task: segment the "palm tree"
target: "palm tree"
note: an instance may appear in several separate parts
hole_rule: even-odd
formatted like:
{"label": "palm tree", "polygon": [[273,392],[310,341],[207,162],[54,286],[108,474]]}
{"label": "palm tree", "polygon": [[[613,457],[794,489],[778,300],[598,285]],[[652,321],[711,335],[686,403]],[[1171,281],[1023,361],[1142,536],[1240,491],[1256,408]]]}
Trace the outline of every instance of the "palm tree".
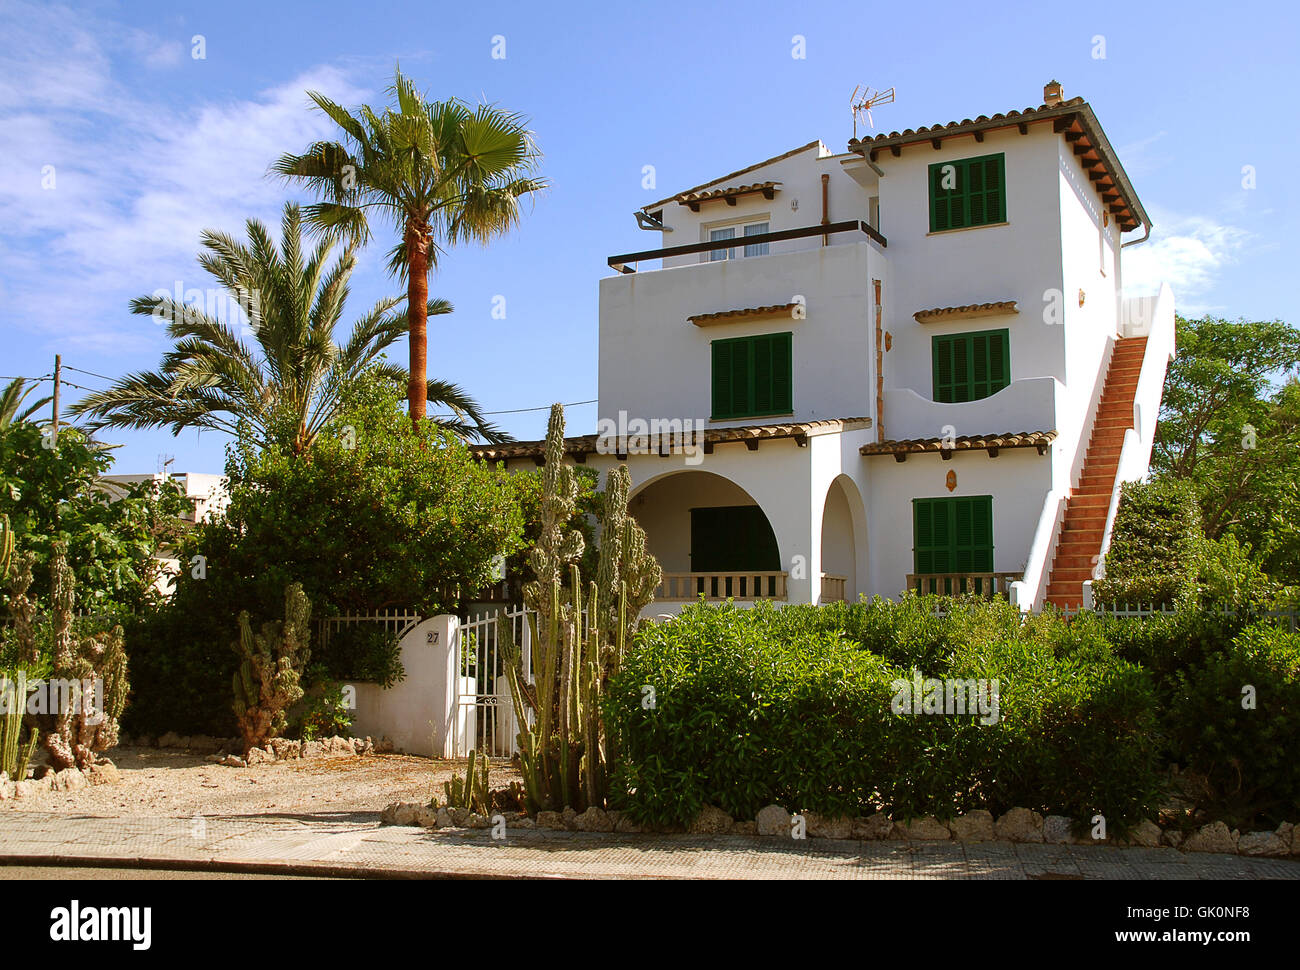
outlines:
{"label": "palm tree", "polygon": [[[332,239],[323,239],[310,254],[303,250],[301,210],[294,204],[285,204],[279,250],[261,221],[247,220],[247,245],[221,232],[204,231],[199,264],[216,279],[247,316],[253,343],[244,343],[231,320],[163,295],[133,299],[132,312],[165,320],[174,345],[157,371],[130,374],[72,406],[71,412],[97,421],[96,427],[139,428],[170,427],[174,435],[187,428],[219,429],[237,435],[244,429],[260,447],[285,439],[296,455],[306,452],[324,425],[339,412],[343,390],[365,370],[406,383],[407,371],[380,359],[382,352],[407,332],[409,325],[403,297],[383,298],[354,324],[344,344],[335,343],[333,333],[343,314],[355,261],[355,242],[331,263]],[[428,396],[454,414],[440,424],[459,436],[501,441],[505,437],[484,419],[475,402],[459,386],[441,381],[428,381]],[[448,301],[434,300],[421,305],[427,314],[451,313]]]}
{"label": "palm tree", "polygon": [[445,248],[469,240],[487,243],[520,223],[520,200],[546,187],[544,180],[530,176],[540,158],[524,118],[489,104],[473,109],[458,100],[427,101],[398,69],[389,91],[398,103],[381,114],[363,105],[355,115],[315,91],[308,96],[344,132],[346,145],[335,141],[313,143],[304,154],[285,153],[271,168],[276,174],[308,184],[322,201],[305,209],[311,222],[326,233],[364,242],[370,238],[369,215],[378,212],[401,234],[401,241],[390,253],[390,270],[407,281],[410,312],[408,400],[413,423],[426,416],[427,321],[423,309],[427,300],[429,271]]}
{"label": "palm tree", "polygon": [[35,389],[36,385],[28,386],[23,378],[15,378],[0,391],[0,433],[6,431],[10,426],[33,420],[33,416],[42,408],[52,401],[52,396],[45,396],[24,407],[28,395]]}

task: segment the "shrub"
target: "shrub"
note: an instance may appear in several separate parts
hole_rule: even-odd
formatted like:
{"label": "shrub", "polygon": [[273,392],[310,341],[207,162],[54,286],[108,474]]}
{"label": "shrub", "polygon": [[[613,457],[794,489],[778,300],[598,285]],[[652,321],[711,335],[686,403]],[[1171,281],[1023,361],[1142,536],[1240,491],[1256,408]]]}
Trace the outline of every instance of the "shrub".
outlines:
{"label": "shrub", "polygon": [[1293,819],[1300,800],[1300,760],[1296,756],[1296,741],[1300,736],[1300,636],[1265,621],[1246,628],[1229,646],[1176,673],[1165,719],[1171,755],[1200,786],[1189,792],[1198,810],[1207,817],[1246,827],[1263,819],[1270,825]]}
{"label": "shrub", "polygon": [[[692,605],[672,622],[646,628],[606,697],[606,715],[624,754],[615,784],[629,813],[648,822],[687,824],[707,802],[745,819],[769,802],[829,814],[857,814],[881,807],[900,818],[931,814],[943,817],[981,806],[997,813],[1018,805],[1085,818],[1099,811],[1119,831],[1151,810],[1157,788],[1158,764],[1149,738],[1156,733],[1156,701],[1147,673],[1116,656],[1097,635],[1066,637],[1057,618],[1022,626],[1006,604],[910,597],[902,602],[742,610],[729,606]],[[982,724],[980,713],[912,716],[894,713],[892,705],[904,685],[931,676],[999,683],[997,723]],[[642,706],[644,684],[654,688],[654,707]]]}
{"label": "shrub", "polygon": [[1120,604],[1183,605],[1194,600],[1198,593],[1198,564],[1203,553],[1205,541],[1199,508],[1193,489],[1185,483],[1169,480],[1150,482],[1127,482],[1123,484],[1109,549],[1105,558],[1105,577],[1094,585],[1099,602]]}
{"label": "shrub", "polygon": [[319,665],[312,668],[309,684],[322,680],[375,682],[386,689],[405,679],[405,670],[401,662],[400,639],[394,632],[386,627],[372,624],[351,624],[331,631],[329,637],[315,650],[315,659]]}

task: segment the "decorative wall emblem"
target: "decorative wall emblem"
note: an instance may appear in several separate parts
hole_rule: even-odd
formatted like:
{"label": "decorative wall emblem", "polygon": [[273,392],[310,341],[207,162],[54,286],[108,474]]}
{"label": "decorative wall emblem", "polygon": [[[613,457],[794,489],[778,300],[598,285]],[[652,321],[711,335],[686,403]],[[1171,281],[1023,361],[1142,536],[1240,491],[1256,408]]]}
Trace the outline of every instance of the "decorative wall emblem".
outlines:
{"label": "decorative wall emblem", "polygon": [[957,482],[957,476],[954,470],[949,470],[946,477],[946,487],[951,492],[956,488]]}

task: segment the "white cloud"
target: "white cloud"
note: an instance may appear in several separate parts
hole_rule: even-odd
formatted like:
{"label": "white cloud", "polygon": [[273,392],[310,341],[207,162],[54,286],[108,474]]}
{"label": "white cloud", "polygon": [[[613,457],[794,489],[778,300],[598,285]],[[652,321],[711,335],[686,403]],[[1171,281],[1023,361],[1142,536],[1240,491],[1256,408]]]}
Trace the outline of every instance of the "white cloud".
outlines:
{"label": "white cloud", "polygon": [[1156,292],[1161,282],[1168,282],[1179,302],[1180,311],[1194,314],[1215,308],[1200,302],[1209,295],[1224,268],[1237,260],[1253,237],[1247,230],[1202,216],[1181,216],[1152,214],[1155,228],[1149,241],[1125,250],[1123,257],[1124,288],[1127,295],[1141,295]]}
{"label": "white cloud", "polygon": [[[305,91],[315,88],[344,103],[355,103],[367,97],[342,69],[323,65],[248,99],[174,106],[143,99],[119,79],[123,69],[142,64],[154,70],[203,70],[207,64],[180,57],[175,40],[98,22],[64,8],[5,6],[0,14],[0,33],[7,37],[0,55],[0,287],[8,318],[24,329],[58,336],[59,347],[126,354],[161,344],[161,334],[145,319],[128,314],[127,300],[182,279],[187,287],[211,285],[194,261],[202,228],[216,228],[241,236],[244,221],[252,215],[278,227],[280,206],[293,190],[266,175],[269,164],[285,150],[299,150],[332,130],[326,117],[309,109]],[[43,167],[54,165],[55,188],[42,188]]]}

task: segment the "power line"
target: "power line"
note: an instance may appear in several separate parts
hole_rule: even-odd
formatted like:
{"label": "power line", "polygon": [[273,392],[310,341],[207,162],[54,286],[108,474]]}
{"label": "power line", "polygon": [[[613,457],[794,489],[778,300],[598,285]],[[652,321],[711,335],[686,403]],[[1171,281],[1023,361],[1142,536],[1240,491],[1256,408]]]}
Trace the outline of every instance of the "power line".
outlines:
{"label": "power line", "polygon": [[112,382],[118,379],[93,372],[85,370],[69,365],[64,365],[64,369],[73,371]]}
{"label": "power line", "polygon": [[[492,415],[525,413],[549,410],[552,405],[547,406],[479,412],[485,416]],[[566,408],[597,403],[598,398],[584,401],[574,402],[561,405]],[[450,418],[463,417],[463,414],[449,413],[431,415],[432,418]]]}

